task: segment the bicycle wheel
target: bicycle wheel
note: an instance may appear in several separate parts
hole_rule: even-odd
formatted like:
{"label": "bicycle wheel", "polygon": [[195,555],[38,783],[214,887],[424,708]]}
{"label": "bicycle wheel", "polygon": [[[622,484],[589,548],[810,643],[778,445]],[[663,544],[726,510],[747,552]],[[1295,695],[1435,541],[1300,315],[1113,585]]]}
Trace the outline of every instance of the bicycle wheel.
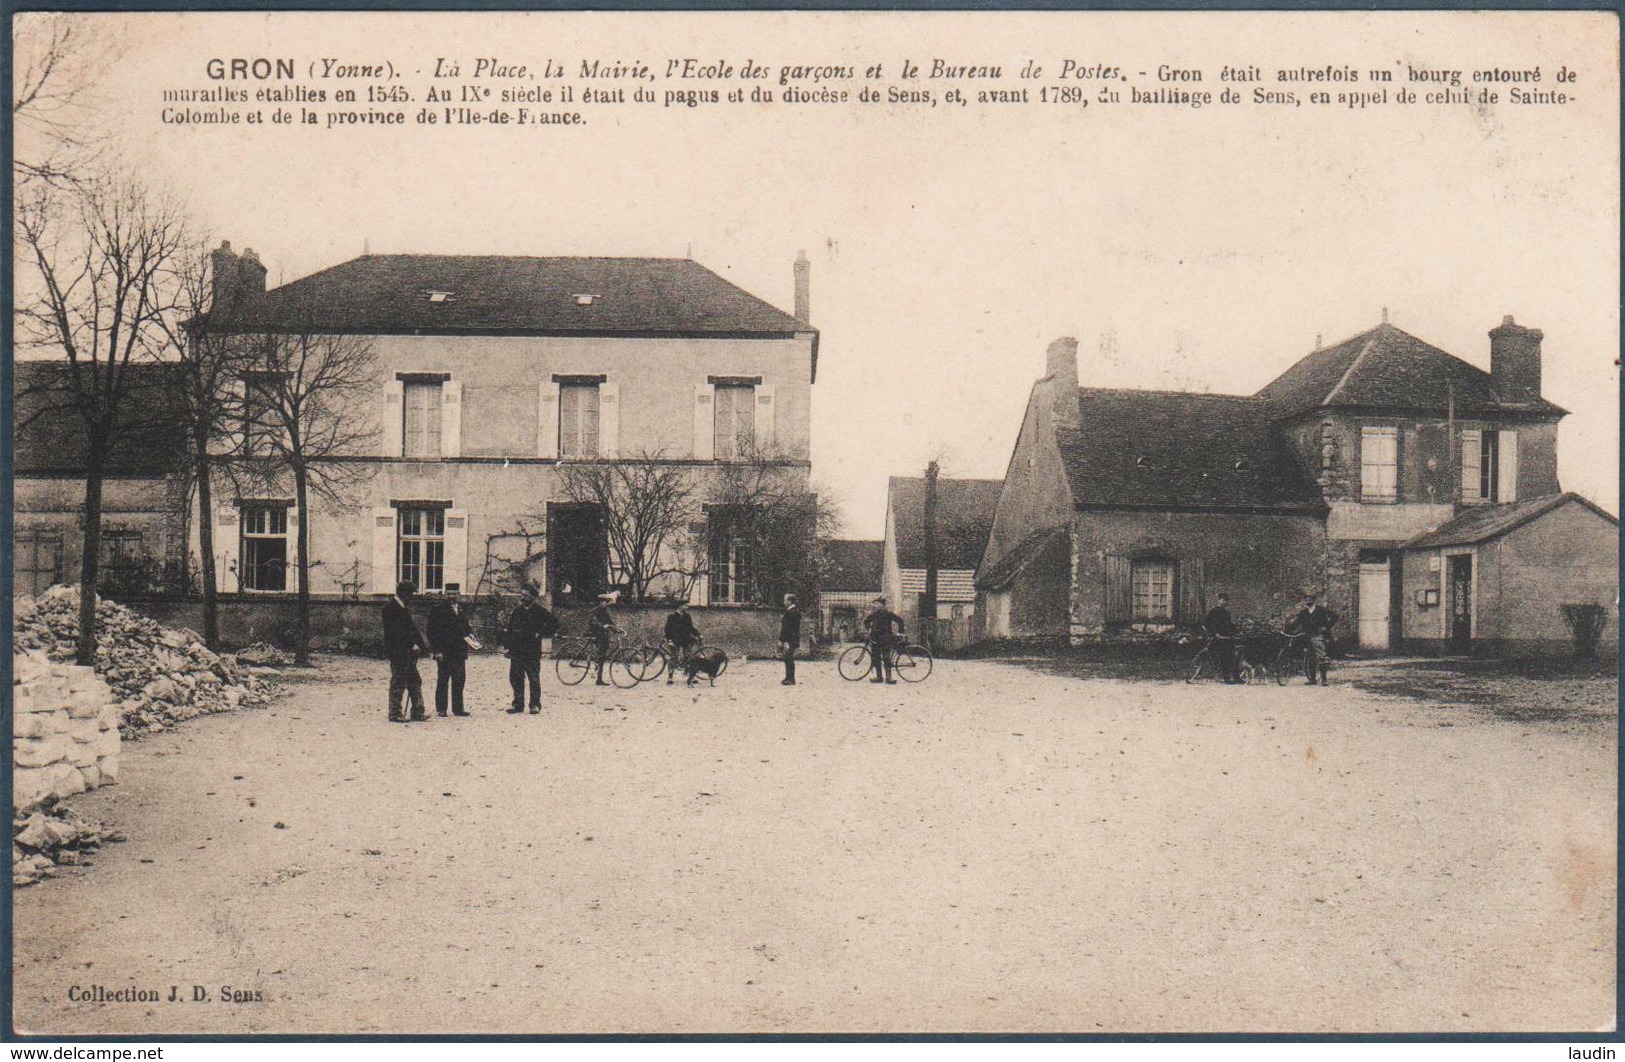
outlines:
{"label": "bicycle wheel", "polygon": [[555,666],[556,673],[561,682],[567,685],[576,685],[583,681],[591,669],[592,661],[584,646],[567,646],[560,650]]}
{"label": "bicycle wheel", "polygon": [[1191,662],[1186,681],[1191,684],[1196,681],[1202,676],[1209,661],[1210,655],[1208,649],[1204,648],[1198,652]]}
{"label": "bicycle wheel", "polygon": [[860,680],[872,672],[872,662],[868,646],[860,644],[845,649],[838,660],[838,671],[842,678],[852,682]]}
{"label": "bicycle wheel", "polygon": [[1292,673],[1296,668],[1296,662],[1294,658],[1294,650],[1290,648],[1284,648],[1276,656],[1271,666],[1271,670],[1278,685],[1285,686]]}
{"label": "bicycle wheel", "polygon": [[929,677],[933,666],[933,659],[929,651],[925,647],[918,645],[908,645],[899,648],[896,652],[893,664],[895,675],[907,682],[914,683],[920,682]]}
{"label": "bicycle wheel", "polygon": [[654,681],[659,679],[671,665],[666,651],[662,648],[654,646],[642,646],[641,651],[644,662],[643,672],[641,676],[641,681]]}
{"label": "bicycle wheel", "polygon": [[613,652],[606,662],[606,668],[614,685],[623,689],[629,689],[639,685],[645,664],[641,651],[634,647],[626,647]]}

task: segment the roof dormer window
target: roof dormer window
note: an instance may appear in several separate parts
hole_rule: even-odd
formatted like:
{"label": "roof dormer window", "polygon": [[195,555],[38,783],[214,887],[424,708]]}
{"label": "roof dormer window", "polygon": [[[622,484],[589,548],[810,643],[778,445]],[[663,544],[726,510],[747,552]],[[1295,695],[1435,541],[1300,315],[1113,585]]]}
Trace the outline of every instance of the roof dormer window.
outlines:
{"label": "roof dormer window", "polygon": [[425,293],[431,303],[442,303],[447,301],[452,298],[453,293],[448,291],[438,290],[428,290]]}
{"label": "roof dormer window", "polygon": [[590,293],[578,293],[573,296],[577,304],[581,306],[591,306],[600,296]]}

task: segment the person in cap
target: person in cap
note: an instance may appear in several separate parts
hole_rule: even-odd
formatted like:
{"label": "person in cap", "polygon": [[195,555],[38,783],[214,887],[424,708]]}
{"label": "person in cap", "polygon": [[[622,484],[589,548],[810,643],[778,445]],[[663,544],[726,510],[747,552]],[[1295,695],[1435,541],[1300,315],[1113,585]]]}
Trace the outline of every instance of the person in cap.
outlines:
{"label": "person in cap", "polygon": [[687,603],[681,603],[665,619],[663,638],[673,646],[673,654],[667,669],[667,684],[673,684],[675,674],[680,666],[701,643],[701,635],[694,623]]}
{"label": "person in cap", "polygon": [[795,654],[800,644],[802,615],[799,609],[797,597],[793,594],[786,594],[783,599],[783,609],[779,633],[779,647],[785,670],[781,685],[796,685],[795,670]]}
{"label": "person in cap", "polygon": [[539,586],[529,581],[524,587],[522,600],[510,615],[504,637],[504,647],[510,659],[509,677],[513,700],[507,714],[522,714],[526,709],[526,683],[529,683],[528,710],[533,714],[540,713],[540,666],[543,639],[556,633],[559,625],[555,616],[541,603]]}
{"label": "person in cap", "polygon": [[876,597],[873,609],[864,621],[870,647],[872,667],[872,681],[876,683],[895,683],[893,668],[893,654],[897,646],[901,644],[905,626],[901,617],[890,610],[884,597]]}
{"label": "person in cap", "polygon": [[614,592],[606,592],[598,596],[597,604],[588,616],[587,635],[594,648],[596,671],[595,685],[609,685],[604,678],[603,671],[614,634],[621,633],[609,609],[609,603],[615,599]]}
{"label": "person in cap", "polygon": [[382,613],[384,651],[390,667],[389,700],[389,720],[393,722],[408,722],[403,699],[410,705],[410,721],[422,721],[426,719],[421,680],[417,667],[417,657],[430,646],[412,616],[409,605],[417,589],[411,581],[401,581],[395,593],[385,604]]}
{"label": "person in cap", "polygon": [[462,606],[459,585],[452,583],[446,585],[442,597],[430,610],[427,625],[427,635],[437,666],[435,701],[437,716],[446,717],[449,707],[452,715],[465,717],[469,714],[464,707],[464,693],[471,627]]}
{"label": "person in cap", "polygon": [[1229,599],[1227,594],[1221,592],[1217,597],[1217,604],[1204,617],[1203,624],[1210,638],[1209,648],[1217,659],[1224,681],[1228,684],[1240,684],[1241,680],[1236,650],[1237,626],[1229,610]]}
{"label": "person in cap", "polygon": [[1320,605],[1316,593],[1309,592],[1305,594],[1302,608],[1285,627],[1286,634],[1305,637],[1307,641],[1307,670],[1309,685],[1315,685],[1317,675],[1321,686],[1329,685],[1326,658],[1333,627],[1337,617],[1331,610]]}

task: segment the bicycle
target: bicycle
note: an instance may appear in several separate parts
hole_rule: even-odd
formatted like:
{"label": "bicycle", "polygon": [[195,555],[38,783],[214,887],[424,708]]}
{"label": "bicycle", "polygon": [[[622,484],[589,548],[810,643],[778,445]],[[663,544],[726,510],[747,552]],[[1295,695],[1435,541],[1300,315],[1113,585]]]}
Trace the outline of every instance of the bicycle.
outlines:
{"label": "bicycle", "polygon": [[[912,644],[900,644],[890,649],[892,672],[906,682],[917,683],[929,677],[934,663],[931,653],[923,646]],[[858,681],[873,672],[873,659],[871,647],[867,642],[848,647],[838,659],[838,671],[842,678],[851,681]]]}
{"label": "bicycle", "polygon": [[1324,681],[1329,668],[1324,653],[1312,654],[1319,657],[1320,668],[1318,676],[1310,670],[1311,653],[1310,636],[1305,634],[1286,634],[1282,635],[1288,639],[1287,643],[1279,652],[1270,666],[1278,685],[1285,686],[1292,676],[1298,674],[1304,675],[1312,685]]}
{"label": "bicycle", "polygon": [[[1185,682],[1193,683],[1205,675],[1222,675],[1220,655],[1215,645],[1217,638],[1211,638],[1191,661]],[[1237,673],[1242,683],[1248,683],[1253,669],[1241,655],[1241,648],[1235,639],[1227,639],[1232,642],[1231,651],[1235,656]]]}
{"label": "bicycle", "polygon": [[642,681],[655,681],[670,670],[674,676],[676,671],[689,657],[704,653],[717,654],[722,660],[715,677],[720,677],[726,670],[728,658],[726,653],[718,647],[701,644],[685,652],[678,646],[668,640],[662,640],[658,646],[646,646],[642,649],[649,655]]}
{"label": "bicycle", "polygon": [[[597,646],[590,640],[581,636],[562,640],[555,648],[555,672],[560,681],[567,685],[578,685],[596,668],[598,660]],[[645,647],[624,646],[621,633],[616,632],[612,637],[610,644],[604,655],[604,663],[611,682],[619,688],[628,689],[635,687],[641,681],[648,662],[644,654]]]}

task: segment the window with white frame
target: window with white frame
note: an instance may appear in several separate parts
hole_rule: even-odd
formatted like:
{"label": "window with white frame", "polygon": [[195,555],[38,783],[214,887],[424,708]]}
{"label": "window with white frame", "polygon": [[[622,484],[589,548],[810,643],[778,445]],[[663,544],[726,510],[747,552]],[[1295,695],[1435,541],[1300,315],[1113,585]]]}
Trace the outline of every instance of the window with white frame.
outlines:
{"label": "window with white frame", "polygon": [[244,505],[241,510],[240,585],[244,591],[283,592],[287,589],[288,533],[288,510],[285,506],[263,505]]}
{"label": "window with white frame", "polygon": [[398,577],[400,581],[411,582],[419,591],[436,592],[444,590],[445,568],[445,509],[438,507],[402,507],[398,511]]}
{"label": "window with white frame", "polygon": [[1134,622],[1168,622],[1174,619],[1174,587],[1175,565],[1171,560],[1143,559],[1133,561],[1131,573],[1132,615]]}
{"label": "window with white frame", "polygon": [[708,523],[708,591],[710,604],[744,604],[749,602],[752,574],[751,555],[748,538],[743,534],[744,514],[730,507],[720,507],[710,511]]}
{"label": "window with white frame", "polygon": [[439,457],[442,453],[442,399],[443,385],[440,380],[408,380],[403,382],[403,457]]}
{"label": "window with white frame", "polygon": [[1367,426],[1361,430],[1361,498],[1365,501],[1397,501],[1398,431],[1397,427]]}
{"label": "window with white frame", "polygon": [[756,386],[750,382],[718,382],[715,387],[714,418],[714,457],[719,460],[734,460],[749,454],[755,430]]}
{"label": "window with white frame", "polygon": [[559,386],[559,455],[565,458],[588,458],[600,456],[600,384],[596,382],[564,382]]}

